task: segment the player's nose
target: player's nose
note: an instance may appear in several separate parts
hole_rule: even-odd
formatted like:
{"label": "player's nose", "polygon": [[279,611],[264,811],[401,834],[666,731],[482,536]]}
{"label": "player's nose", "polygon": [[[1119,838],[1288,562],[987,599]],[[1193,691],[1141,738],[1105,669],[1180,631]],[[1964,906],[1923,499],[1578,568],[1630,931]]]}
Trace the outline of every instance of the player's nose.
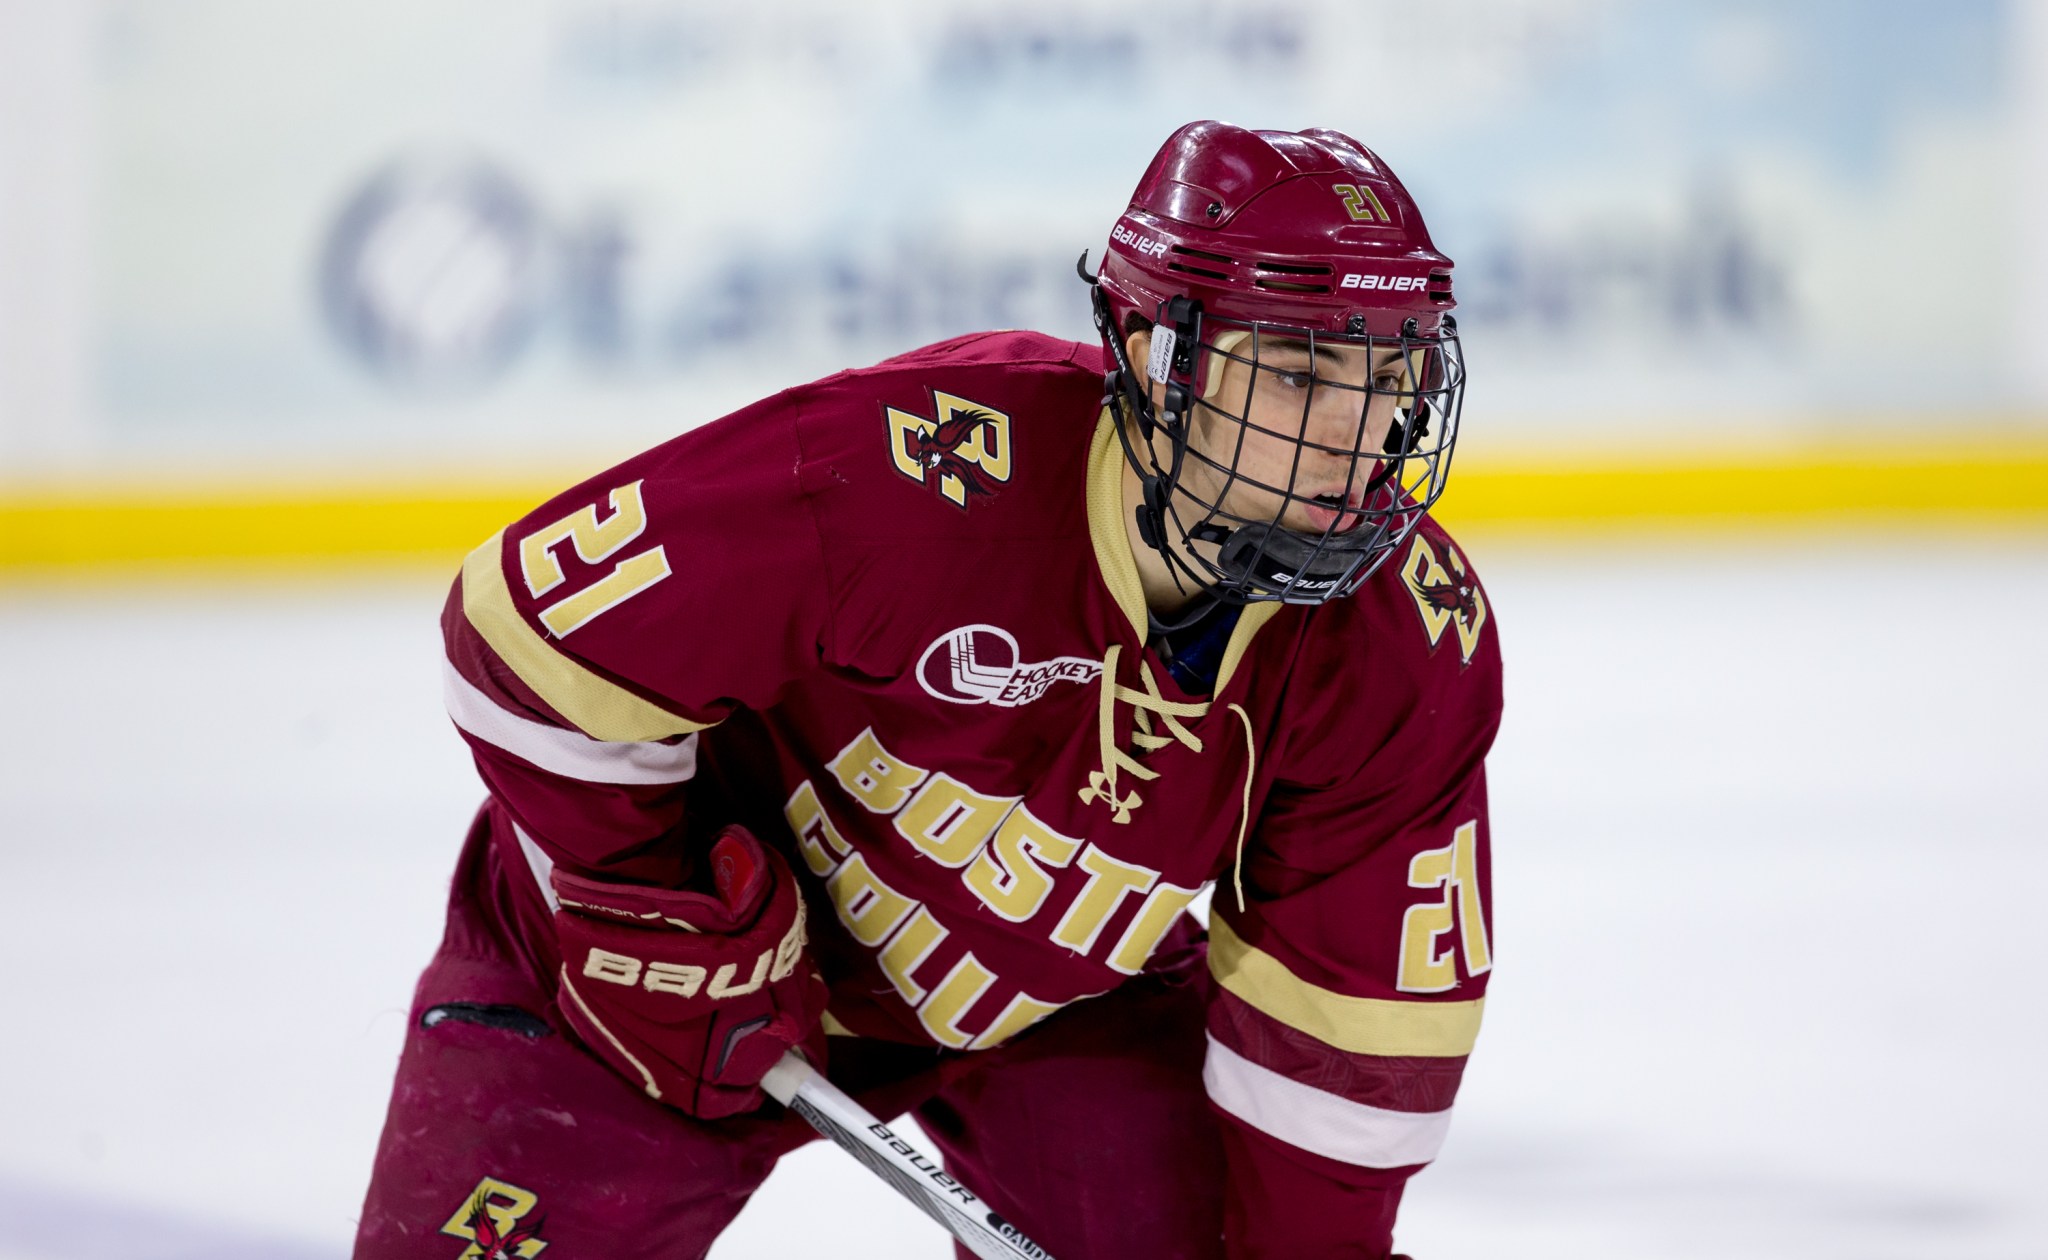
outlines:
{"label": "player's nose", "polygon": [[1393,399],[1387,396],[1359,389],[1331,389],[1311,413],[1308,440],[1315,445],[1337,453],[1377,452],[1383,444],[1393,418]]}

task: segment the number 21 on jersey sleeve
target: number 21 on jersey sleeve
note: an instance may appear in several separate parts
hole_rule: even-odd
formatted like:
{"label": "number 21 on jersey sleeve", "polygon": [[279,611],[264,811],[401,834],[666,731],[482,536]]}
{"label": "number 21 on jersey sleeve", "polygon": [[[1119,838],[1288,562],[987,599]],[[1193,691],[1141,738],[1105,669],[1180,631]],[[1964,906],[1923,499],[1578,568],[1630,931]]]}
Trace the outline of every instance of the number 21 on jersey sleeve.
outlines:
{"label": "number 21 on jersey sleeve", "polygon": [[[644,533],[647,521],[640,480],[610,491],[611,513],[600,522],[596,505],[588,505],[524,537],[519,544],[521,570],[528,590],[536,599],[568,581],[555,548],[564,541],[572,542],[578,559],[591,566],[611,558]],[[599,615],[671,575],[664,546],[657,546],[617,561],[609,574],[575,594],[542,608],[539,619],[557,639],[565,637]]]}
{"label": "number 21 on jersey sleeve", "polygon": [[[1413,905],[1404,914],[1397,989],[1404,992],[1433,993],[1448,991],[1458,984],[1456,955],[1462,952],[1467,976],[1477,976],[1491,970],[1490,944],[1481,901],[1477,869],[1477,820],[1457,826],[1451,845],[1418,853],[1410,862],[1408,884],[1415,888],[1441,888],[1441,900]],[[1455,928],[1459,937],[1452,947],[1439,951],[1437,941]]]}

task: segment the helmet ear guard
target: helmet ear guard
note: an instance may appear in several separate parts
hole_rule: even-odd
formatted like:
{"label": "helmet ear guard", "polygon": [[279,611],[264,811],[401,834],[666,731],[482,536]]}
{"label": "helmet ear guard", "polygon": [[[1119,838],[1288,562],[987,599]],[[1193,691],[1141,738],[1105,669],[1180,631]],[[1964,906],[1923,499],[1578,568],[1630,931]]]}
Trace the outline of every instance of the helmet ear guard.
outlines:
{"label": "helmet ear guard", "polygon": [[[1185,457],[1196,348],[1200,343],[1200,303],[1180,294],[1161,303],[1151,324],[1151,347],[1143,379],[1137,373],[1105,292],[1096,277],[1087,271],[1085,249],[1077,266],[1083,280],[1090,284],[1095,322],[1113,358],[1104,401],[1116,414],[1116,429],[1128,463],[1140,480],[1142,496],[1133,516],[1142,542],[1167,556],[1177,582],[1185,565],[1175,560],[1165,527],[1171,512],[1170,497]],[[1151,456],[1141,456],[1123,419],[1128,416],[1149,448],[1155,432],[1165,432],[1173,450],[1172,468],[1160,471]],[[1222,542],[1228,532],[1204,520],[1191,535],[1203,541]],[[1163,385],[1162,406],[1155,410],[1147,380]]]}

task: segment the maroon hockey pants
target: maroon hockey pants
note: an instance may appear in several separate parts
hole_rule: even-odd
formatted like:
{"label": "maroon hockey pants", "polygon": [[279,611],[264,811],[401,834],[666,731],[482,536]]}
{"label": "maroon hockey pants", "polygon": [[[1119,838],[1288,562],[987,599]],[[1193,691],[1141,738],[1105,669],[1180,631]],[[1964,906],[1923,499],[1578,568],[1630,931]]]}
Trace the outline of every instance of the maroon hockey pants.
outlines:
{"label": "maroon hockey pants", "polygon": [[[707,1124],[654,1102],[538,1017],[548,1002],[486,914],[458,892],[443,947],[421,979],[354,1251],[358,1260],[459,1260],[478,1239],[483,1254],[532,1257],[545,1242],[551,1259],[692,1260],[703,1256],[784,1154],[815,1135],[772,1104],[756,1115]],[[852,1038],[833,1038],[829,1076],[884,1118],[912,1111],[945,1157],[946,1167],[1060,1260],[1203,1260],[1221,1256],[1222,1153],[1201,1084],[1203,959],[1192,945],[1163,967],[1101,998],[1077,1004],[1000,1049],[966,1056]],[[864,1231],[864,1221],[819,1215],[817,1252],[829,1254],[834,1239]],[[878,1197],[895,1193],[876,1179],[867,1191]]]}

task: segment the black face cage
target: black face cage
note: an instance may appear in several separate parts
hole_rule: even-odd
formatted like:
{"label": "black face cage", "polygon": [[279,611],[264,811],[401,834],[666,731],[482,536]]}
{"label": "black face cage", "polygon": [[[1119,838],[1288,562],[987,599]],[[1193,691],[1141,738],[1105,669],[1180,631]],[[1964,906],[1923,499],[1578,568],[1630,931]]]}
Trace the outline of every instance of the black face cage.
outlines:
{"label": "black face cage", "polygon": [[[1155,409],[1146,380],[1130,363],[1105,294],[1094,289],[1095,317],[1115,360],[1105,402],[1128,411],[1145,442],[1134,443],[1127,422],[1117,424],[1126,456],[1144,484],[1144,501],[1136,511],[1141,537],[1166,557],[1178,583],[1184,576],[1215,600],[1317,604],[1351,595],[1412,534],[1445,487],[1460,420],[1466,373],[1454,318],[1445,314],[1439,335],[1421,336],[1412,317],[1397,338],[1369,335],[1356,315],[1348,335],[1208,316],[1189,297],[1171,297],[1156,313],[1148,376],[1164,385],[1163,404]],[[1318,346],[1364,346],[1369,364],[1396,349],[1403,376],[1395,389],[1379,385],[1370,372],[1364,386],[1309,377],[1300,415],[1290,431],[1253,422],[1251,400],[1261,372],[1261,347],[1281,338],[1308,349],[1311,366]],[[1310,417],[1333,389],[1356,399],[1356,420],[1344,445],[1308,441]],[[1247,439],[1255,432],[1292,445],[1284,485],[1256,479],[1239,466]],[[1281,520],[1296,504],[1320,508],[1333,518],[1319,534],[1283,527]],[[1367,450],[1374,398],[1394,396],[1393,422],[1379,450]],[[1233,360],[1249,366],[1243,393],[1234,399],[1216,396],[1217,375]],[[1192,436],[1204,412],[1228,438],[1206,451]],[[1197,367],[1208,356],[1212,397],[1204,398],[1196,387]],[[1234,493],[1255,505],[1251,516],[1226,508]],[[1168,462],[1159,463],[1155,430],[1168,437]],[[1231,329],[1247,334],[1226,350],[1215,345]],[[1185,482],[1192,479],[1216,485],[1210,497]],[[1341,491],[1334,489],[1332,467],[1341,468]]]}

